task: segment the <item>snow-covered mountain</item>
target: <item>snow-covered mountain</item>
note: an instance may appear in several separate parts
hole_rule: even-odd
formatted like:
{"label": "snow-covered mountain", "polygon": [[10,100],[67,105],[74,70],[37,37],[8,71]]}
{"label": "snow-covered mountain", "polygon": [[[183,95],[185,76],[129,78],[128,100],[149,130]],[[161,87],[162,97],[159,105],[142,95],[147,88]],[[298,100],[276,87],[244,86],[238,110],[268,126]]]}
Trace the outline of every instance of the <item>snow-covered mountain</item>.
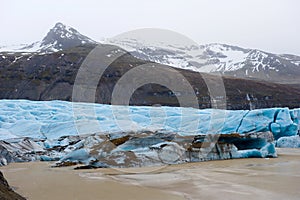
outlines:
{"label": "snow-covered mountain", "polygon": [[7,46],[0,46],[0,52],[36,52],[45,53],[56,52],[62,50],[68,49],[73,47],[85,44],[95,44],[96,42],[88,37],[83,35],[73,28],[65,25],[61,23],[56,23],[55,25],[47,34],[41,41],[35,42],[31,44],[26,44]]}
{"label": "snow-covered mountain", "polygon": [[195,46],[177,46],[166,44],[150,44],[145,45],[141,42],[132,38],[119,39],[108,40],[107,43],[117,45],[125,49],[138,58],[155,62],[172,66],[178,68],[201,72],[214,73],[219,72],[223,74],[243,78],[257,78],[271,81],[284,79],[283,82],[288,82],[288,80],[297,80],[300,74],[300,56],[292,55],[279,55],[270,53],[255,49],[247,49],[235,46],[215,43],[211,44]]}
{"label": "snow-covered mountain", "polygon": [[[177,40],[171,37],[168,32],[152,32],[148,30],[144,33],[151,37],[139,38],[139,35],[128,35],[132,37],[117,37],[103,41],[102,43],[119,46],[128,51],[134,56],[141,59],[168,65],[178,68],[199,72],[214,73],[219,73],[230,76],[241,78],[250,78],[264,80],[281,83],[295,84],[297,86],[300,82],[299,78],[300,74],[300,56],[284,54],[282,55],[270,53],[255,49],[249,49],[223,44],[216,43],[204,45],[199,45],[191,42],[182,37],[183,41]],[[25,52],[49,53],[67,49],[84,44],[100,44],[95,41],[83,35],[73,28],[65,25],[61,23],[57,23],[42,40],[28,45],[24,44],[20,45],[5,47],[0,47],[0,56],[5,57],[5,52]],[[151,41],[156,34],[163,36],[161,40]]]}

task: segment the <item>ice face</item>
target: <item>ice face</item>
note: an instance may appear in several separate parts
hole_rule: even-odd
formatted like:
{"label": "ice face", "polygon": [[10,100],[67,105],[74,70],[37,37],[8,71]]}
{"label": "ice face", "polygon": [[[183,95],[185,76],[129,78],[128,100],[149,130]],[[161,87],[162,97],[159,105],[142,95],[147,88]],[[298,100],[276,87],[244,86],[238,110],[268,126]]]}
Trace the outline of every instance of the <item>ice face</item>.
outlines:
{"label": "ice face", "polygon": [[299,135],[295,135],[297,136],[283,137],[279,138],[276,144],[278,146],[276,147],[287,148],[300,148],[300,137]]}
{"label": "ice face", "polygon": [[[212,133],[231,133],[235,132],[242,133],[271,131],[274,135],[275,139],[285,136],[291,136],[296,135],[299,130],[300,109],[289,110],[288,108],[276,108],[253,110],[249,111],[245,110],[239,110],[235,111],[227,110],[219,110],[209,109],[201,110],[190,108],[166,107],[154,108],[156,107],[139,106],[121,107],[128,110],[129,115],[116,115],[115,107],[110,105],[74,103],[61,101],[42,101],[12,100],[0,100],[0,140],[22,137],[56,139],[63,136],[88,134],[101,132],[106,133],[112,133],[143,130],[163,130],[176,132],[181,135],[194,135]],[[77,108],[75,116],[73,107]],[[117,121],[116,118],[122,119]],[[92,112],[88,111],[92,108]]]}
{"label": "ice face", "polygon": [[[108,165],[125,167],[154,165],[163,163],[168,164],[219,159],[261,157],[276,157],[275,144],[272,138],[278,139],[276,143],[277,147],[299,147],[299,129],[300,109],[277,108],[254,110],[223,110],[207,109],[201,110],[190,108],[171,107],[121,106],[116,106],[97,104],[75,103],[59,101],[0,100],[0,152],[0,165],[11,162],[38,160],[46,161],[55,160],[85,163],[103,167]],[[204,139],[209,134],[222,134],[213,149],[199,149],[199,144],[205,144]],[[236,135],[231,133],[240,133]]]}

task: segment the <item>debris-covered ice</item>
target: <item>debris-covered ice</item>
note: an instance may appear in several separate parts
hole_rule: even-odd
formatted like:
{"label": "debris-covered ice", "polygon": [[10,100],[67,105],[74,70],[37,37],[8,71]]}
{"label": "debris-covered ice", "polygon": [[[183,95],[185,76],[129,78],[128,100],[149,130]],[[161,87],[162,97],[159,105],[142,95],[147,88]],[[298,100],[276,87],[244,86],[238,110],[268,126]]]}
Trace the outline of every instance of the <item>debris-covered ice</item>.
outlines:
{"label": "debris-covered ice", "polygon": [[131,167],[180,163],[220,159],[259,157],[276,157],[275,143],[278,147],[299,147],[299,129],[300,109],[277,108],[254,110],[240,110],[236,111],[207,109],[201,110],[190,108],[170,107],[118,106],[57,101],[0,100],[0,165],[5,165],[10,162],[31,161],[37,160],[48,161],[58,161],[58,166],[69,165],[81,163],[87,165],[84,167]]}

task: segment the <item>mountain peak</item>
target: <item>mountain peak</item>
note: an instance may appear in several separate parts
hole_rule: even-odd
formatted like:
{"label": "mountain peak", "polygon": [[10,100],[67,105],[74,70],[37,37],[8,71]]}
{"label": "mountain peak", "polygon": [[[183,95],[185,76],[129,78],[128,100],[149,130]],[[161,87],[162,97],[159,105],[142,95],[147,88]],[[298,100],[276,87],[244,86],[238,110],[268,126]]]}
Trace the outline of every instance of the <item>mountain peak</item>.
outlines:
{"label": "mountain peak", "polygon": [[56,23],[54,27],[51,29],[50,30],[48,33],[49,34],[51,32],[53,32],[57,34],[61,34],[62,38],[64,34],[68,33],[72,35],[72,34],[75,35],[73,34],[81,35],[77,30],[60,22],[59,22],[57,23]]}
{"label": "mountain peak", "polygon": [[50,51],[53,51],[66,49],[70,48],[84,44],[90,43],[92,44],[96,43],[96,42],[80,33],[75,29],[71,27],[67,26],[60,22],[59,22],[55,24],[55,25],[47,34],[43,39],[41,43],[41,47],[45,48]]}
{"label": "mountain peak", "polygon": [[16,46],[0,47],[0,52],[34,52],[45,53],[56,52],[61,50],[65,50],[74,47],[79,46],[85,44],[94,44],[98,43],[86,36],[85,36],[80,33],[75,29],[60,22],[59,22],[55,24],[55,25],[47,34],[41,41],[35,42],[31,44],[24,44]]}
{"label": "mountain peak", "polygon": [[57,22],[54,27],[66,27],[66,25],[62,24],[64,23],[58,22]]}

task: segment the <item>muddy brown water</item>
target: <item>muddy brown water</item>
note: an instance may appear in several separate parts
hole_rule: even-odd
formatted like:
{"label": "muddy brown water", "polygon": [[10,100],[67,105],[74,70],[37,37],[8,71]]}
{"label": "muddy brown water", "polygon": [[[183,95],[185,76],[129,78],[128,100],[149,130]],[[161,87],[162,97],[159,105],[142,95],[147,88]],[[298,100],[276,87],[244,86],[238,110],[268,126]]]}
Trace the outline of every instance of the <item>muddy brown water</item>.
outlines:
{"label": "muddy brown water", "polygon": [[15,163],[0,168],[10,184],[16,191],[30,200],[64,199],[93,200],[101,199],[106,200],[130,200],[141,199],[146,200],[150,199],[163,200],[192,199],[199,200],[203,199],[208,200],[228,199],[232,200],[239,199],[255,200],[262,199],[267,200],[300,199],[300,149],[278,149],[279,158],[270,159],[241,159],[182,164],[158,167],[119,169],[73,170],[73,167],[63,168],[51,168],[52,163],[42,162],[20,163]]}

